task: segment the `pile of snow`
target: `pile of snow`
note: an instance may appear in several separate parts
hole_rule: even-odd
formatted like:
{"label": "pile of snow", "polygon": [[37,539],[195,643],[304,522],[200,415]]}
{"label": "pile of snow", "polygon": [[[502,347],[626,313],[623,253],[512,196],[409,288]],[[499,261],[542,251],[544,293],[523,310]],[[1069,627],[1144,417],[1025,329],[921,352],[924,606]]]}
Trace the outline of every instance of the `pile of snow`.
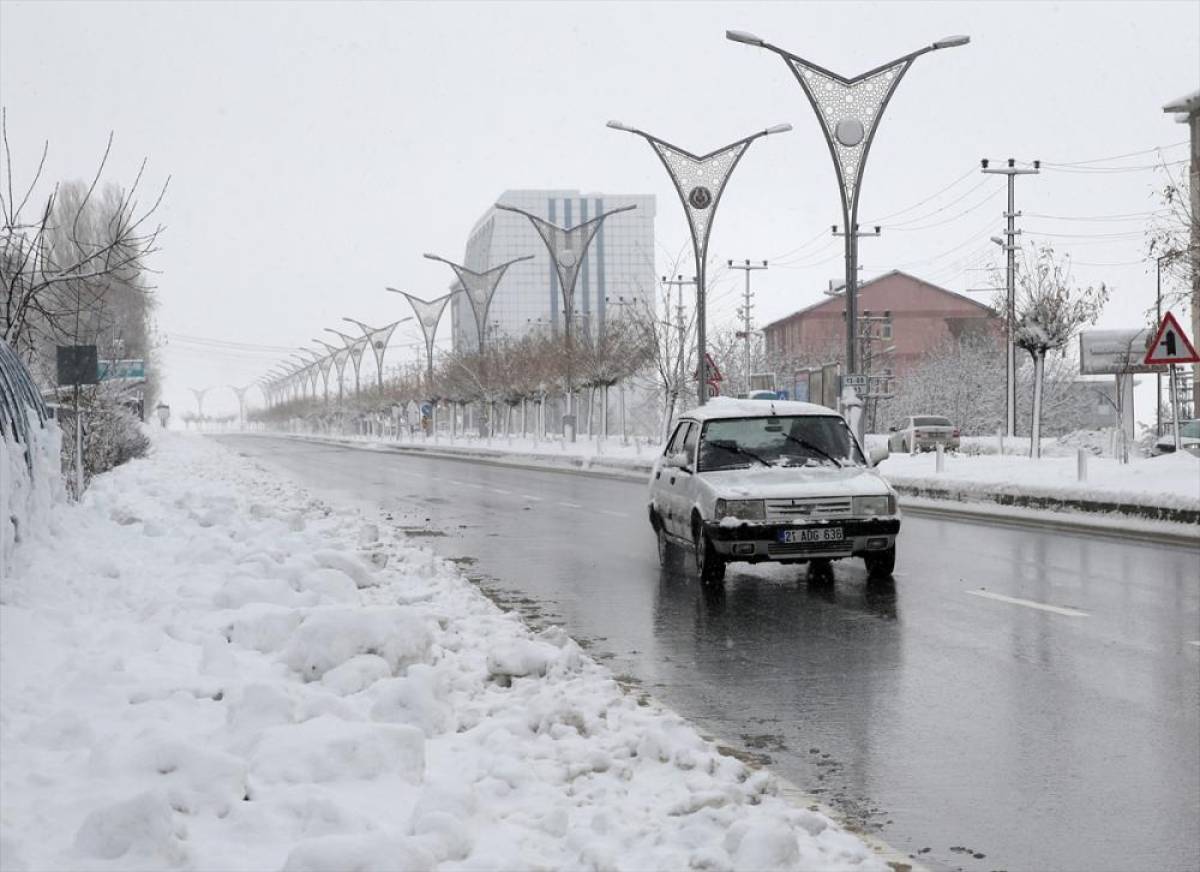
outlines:
{"label": "pile of snow", "polygon": [[30,445],[18,443],[13,434],[0,432],[0,580],[7,575],[13,562],[17,545],[47,535],[52,521],[52,506],[66,497],[60,471],[61,435],[54,421],[48,421],[42,426],[32,414],[29,430]]}
{"label": "pile of snow", "polygon": [[981,499],[999,493],[1075,500],[1144,505],[1187,510],[1200,510],[1200,459],[1186,452],[1149,458],[1134,458],[1126,465],[1111,457],[1087,457],[1086,481],[1077,481],[1077,453],[1072,449],[1070,456],[1045,456],[1040,459],[1017,456],[945,454],[943,472],[936,472],[936,455],[931,452],[916,455],[893,454],[880,465],[880,471],[891,483],[926,488],[949,488],[966,495],[977,494]]}
{"label": "pile of snow", "polygon": [[863,843],[822,816],[776,797],[773,777],[720,754],[680,717],[626,696],[608,673],[556,627],[534,634],[514,616],[500,611],[445,562],[355,515],[335,511],[200,437],[160,434],[153,454],[97,478],[81,504],[57,506],[58,536],[16,551],[15,571],[0,587],[0,869],[19,870],[255,869],[284,870],[616,868],[639,869],[887,869]]}

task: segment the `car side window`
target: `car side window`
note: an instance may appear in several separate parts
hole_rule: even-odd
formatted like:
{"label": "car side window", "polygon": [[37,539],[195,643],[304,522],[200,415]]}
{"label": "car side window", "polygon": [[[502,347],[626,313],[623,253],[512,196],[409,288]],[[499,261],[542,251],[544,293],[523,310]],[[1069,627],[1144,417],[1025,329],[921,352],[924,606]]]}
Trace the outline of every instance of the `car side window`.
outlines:
{"label": "car side window", "polygon": [[685,453],[687,458],[687,465],[690,467],[694,465],[695,459],[695,451],[698,441],[700,428],[698,424],[692,424],[689,429],[684,439],[682,449]]}
{"label": "car side window", "polygon": [[678,423],[669,440],[664,451],[664,456],[669,456],[681,450],[683,440],[686,429],[689,425],[689,422],[685,421]]}

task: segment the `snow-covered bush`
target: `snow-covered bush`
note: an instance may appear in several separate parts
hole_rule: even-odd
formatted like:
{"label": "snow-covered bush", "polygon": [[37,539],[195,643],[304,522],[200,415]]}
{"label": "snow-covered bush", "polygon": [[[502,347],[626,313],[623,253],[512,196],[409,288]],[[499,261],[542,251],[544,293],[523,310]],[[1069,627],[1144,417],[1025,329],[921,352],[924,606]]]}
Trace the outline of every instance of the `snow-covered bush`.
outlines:
{"label": "snow-covered bush", "polygon": [[7,575],[18,544],[49,523],[51,508],[55,502],[63,497],[63,487],[59,472],[60,432],[52,420],[40,425],[33,421],[29,429],[29,445],[18,443],[11,434],[0,433],[0,579]]}

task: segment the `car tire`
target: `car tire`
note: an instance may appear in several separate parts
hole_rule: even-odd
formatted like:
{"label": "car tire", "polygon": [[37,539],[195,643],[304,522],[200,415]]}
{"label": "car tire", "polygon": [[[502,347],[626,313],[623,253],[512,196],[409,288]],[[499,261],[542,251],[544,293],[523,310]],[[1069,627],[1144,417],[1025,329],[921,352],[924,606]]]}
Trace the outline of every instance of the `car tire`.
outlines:
{"label": "car tire", "polygon": [[895,545],[883,551],[867,553],[864,557],[864,561],[870,578],[886,578],[892,575],[895,567],[896,557]]}
{"label": "car tire", "polygon": [[668,567],[672,556],[673,547],[665,531],[660,523],[656,527],[657,549],[660,566],[664,568]]}
{"label": "car tire", "polygon": [[695,560],[696,572],[702,586],[707,587],[714,586],[724,581],[726,566],[726,562],[721,556],[717,554],[710,540],[701,529],[697,529],[695,541]]}

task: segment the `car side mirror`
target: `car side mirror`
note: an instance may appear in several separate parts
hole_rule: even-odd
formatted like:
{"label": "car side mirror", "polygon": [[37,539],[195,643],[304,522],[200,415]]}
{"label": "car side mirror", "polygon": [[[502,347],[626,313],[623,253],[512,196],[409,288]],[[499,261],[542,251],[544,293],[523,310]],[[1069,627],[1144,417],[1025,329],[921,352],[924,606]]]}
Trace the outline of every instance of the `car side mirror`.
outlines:
{"label": "car side mirror", "polygon": [[871,448],[868,453],[868,457],[872,466],[876,466],[891,455],[887,445],[880,445]]}

